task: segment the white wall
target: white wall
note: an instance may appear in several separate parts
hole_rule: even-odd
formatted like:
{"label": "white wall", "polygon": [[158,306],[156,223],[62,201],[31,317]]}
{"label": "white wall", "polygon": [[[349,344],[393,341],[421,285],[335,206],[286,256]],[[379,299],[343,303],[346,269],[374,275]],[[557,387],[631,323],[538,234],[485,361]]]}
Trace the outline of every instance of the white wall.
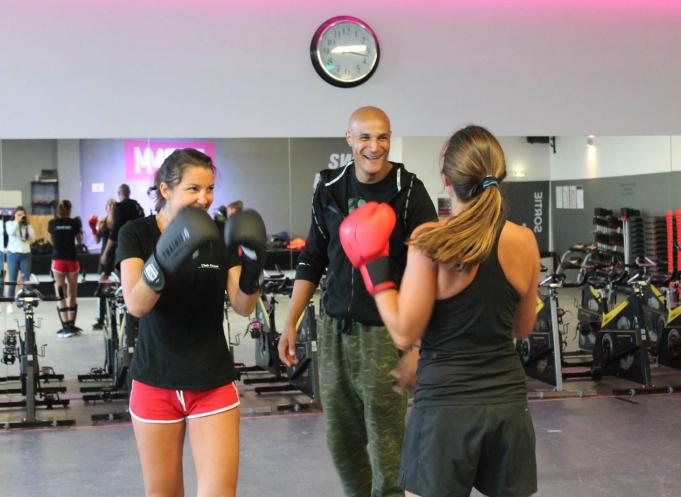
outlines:
{"label": "white wall", "polygon": [[[240,137],[339,136],[352,109],[367,104],[381,105],[391,114],[395,136],[444,136],[467,122],[481,123],[503,136],[597,134],[602,135],[681,134],[681,58],[681,2],[671,1],[497,0],[351,0],[319,2],[308,0],[139,0],[135,2],[3,0],[0,16],[0,138]],[[339,89],[322,82],[311,67],[308,53],[311,36],[323,20],[339,14],[356,15],[371,24],[379,36],[383,54],[377,71],[369,82],[355,89]]]}
{"label": "white wall", "polygon": [[668,172],[674,170],[681,170],[681,136],[657,136],[617,137],[595,136],[593,147],[587,147],[587,136],[557,138],[556,145],[557,153],[551,155],[550,179],[555,180],[597,178]]}
{"label": "white wall", "polygon": [[[404,163],[409,170],[417,174],[424,183],[433,201],[437,206],[437,197],[446,197],[440,176],[440,154],[448,137],[433,137],[427,138],[409,137],[402,139],[402,154]],[[548,181],[550,177],[550,147],[545,144],[529,144],[525,137],[503,138],[499,139],[505,154],[508,171],[507,181]],[[522,169],[526,177],[514,178],[511,173],[511,169]]]}
{"label": "white wall", "polygon": [[[552,150],[548,144],[539,143],[529,144],[526,137],[500,137],[499,140],[505,153],[507,168],[507,177],[506,181],[546,181],[550,180],[550,162],[552,154]],[[524,177],[519,175],[524,173]]]}
{"label": "white wall", "polygon": [[670,155],[671,169],[674,171],[681,171],[681,136],[671,136],[671,142]]}
{"label": "white wall", "polygon": [[422,181],[433,199],[446,195],[444,191],[439,172],[440,168],[439,160],[443,145],[446,139],[445,137],[433,137],[425,138],[413,137],[403,138],[403,161],[407,169],[416,174]]}

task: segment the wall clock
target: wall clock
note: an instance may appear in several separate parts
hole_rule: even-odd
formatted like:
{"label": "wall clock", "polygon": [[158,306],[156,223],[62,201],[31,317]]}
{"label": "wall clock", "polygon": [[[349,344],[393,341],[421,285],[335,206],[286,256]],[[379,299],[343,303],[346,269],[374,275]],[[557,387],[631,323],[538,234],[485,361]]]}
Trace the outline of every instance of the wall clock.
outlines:
{"label": "wall clock", "polygon": [[349,16],[336,16],[322,23],[313,35],[310,47],[310,54],[313,66],[318,74],[327,82],[337,87],[352,87],[362,84],[370,78],[377,68],[380,57],[380,49],[378,40],[372,28],[365,22],[357,18]]}

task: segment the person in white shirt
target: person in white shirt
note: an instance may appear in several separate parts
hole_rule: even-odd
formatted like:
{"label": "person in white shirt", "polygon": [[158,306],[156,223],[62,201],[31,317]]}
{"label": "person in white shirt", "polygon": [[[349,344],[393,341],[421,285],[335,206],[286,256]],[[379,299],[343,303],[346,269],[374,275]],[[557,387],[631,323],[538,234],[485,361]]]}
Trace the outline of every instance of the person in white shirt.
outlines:
{"label": "person in white shirt", "polygon": [[[30,245],[35,239],[35,233],[33,227],[29,224],[26,211],[23,206],[18,206],[15,211],[14,219],[5,223],[5,229],[8,236],[7,253],[8,289],[7,296],[11,298],[15,297],[16,285],[17,282],[22,282],[30,276],[31,268],[31,252]],[[7,312],[12,312],[13,308],[10,302],[7,307]],[[18,279],[20,271],[22,277]]]}

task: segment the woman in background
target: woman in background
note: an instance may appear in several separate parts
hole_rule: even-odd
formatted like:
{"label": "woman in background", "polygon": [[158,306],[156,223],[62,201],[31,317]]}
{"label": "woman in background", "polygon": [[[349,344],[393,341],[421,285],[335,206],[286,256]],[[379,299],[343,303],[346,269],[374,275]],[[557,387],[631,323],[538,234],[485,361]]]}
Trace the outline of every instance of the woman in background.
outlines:
{"label": "woman in background", "polygon": [[[95,216],[90,218],[91,222],[90,226],[96,241],[101,245],[100,254],[104,251],[108,241],[113,225],[113,211],[116,201],[111,197],[107,202],[105,208],[106,216],[98,221]],[[113,270],[114,263],[113,258],[103,265],[100,258],[98,269],[99,277],[99,284],[95,294],[98,298],[98,311],[97,320],[92,326],[92,330],[101,330],[104,326],[104,320],[106,309],[106,300],[102,293],[102,288],[101,283],[107,281]]]}
{"label": "woman in background", "polygon": [[49,221],[48,226],[49,239],[53,247],[52,262],[51,268],[54,278],[56,295],[63,297],[58,302],[57,308],[62,328],[56,333],[59,338],[69,338],[83,331],[75,325],[77,314],[77,280],[80,269],[77,253],[76,246],[82,244],[83,239],[82,224],[79,218],[71,218],[72,203],[64,198],[57,206],[56,217]]}
{"label": "woman in background", "polygon": [[[31,272],[31,249],[30,245],[35,239],[35,233],[33,228],[29,223],[26,211],[23,206],[18,206],[15,211],[14,220],[7,221],[5,229],[8,236],[7,253],[8,287],[8,298],[14,298],[16,289],[16,284],[25,281],[29,276]],[[14,308],[12,303],[7,303],[7,310],[8,314],[14,312]],[[21,272],[21,278],[19,278],[19,272]]]}

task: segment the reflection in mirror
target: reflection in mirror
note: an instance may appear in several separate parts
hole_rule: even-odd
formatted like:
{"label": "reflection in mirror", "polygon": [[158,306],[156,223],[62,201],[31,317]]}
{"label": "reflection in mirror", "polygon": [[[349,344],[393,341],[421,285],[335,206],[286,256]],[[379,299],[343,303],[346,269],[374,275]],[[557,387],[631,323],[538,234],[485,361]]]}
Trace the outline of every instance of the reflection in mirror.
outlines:
{"label": "reflection in mirror", "polygon": [[[282,138],[155,140],[147,139],[1,140],[0,148],[0,207],[11,208],[24,203],[32,216],[44,215],[45,204],[54,201],[48,194],[72,200],[75,213],[85,219],[93,214],[104,216],[106,200],[116,196],[118,184],[129,183],[134,197],[151,213],[153,201],[147,194],[154,172],[174,147],[192,146],[203,150],[214,157],[218,171],[215,197],[211,213],[237,199],[261,212],[277,249],[284,248],[290,239],[306,237],[310,224],[310,204],[316,175],[321,169],[341,167],[351,159],[350,150],[343,137],[333,138]],[[543,250],[554,248],[559,252],[577,241],[593,241],[593,214],[596,207],[608,208],[618,215],[621,208],[639,209],[644,216],[658,217],[677,207],[674,191],[678,191],[681,163],[681,136],[609,137],[555,137],[555,153],[551,141],[513,137],[500,138],[507,160],[507,177],[502,186],[508,200],[509,217],[533,229]],[[446,213],[447,198],[439,172],[439,156],[447,137],[393,137],[391,160],[403,163],[422,179],[435,205],[442,205],[442,214]],[[291,268],[296,261],[289,255],[276,258],[278,265]],[[57,182],[50,192],[34,184],[53,181],[55,169]],[[93,237],[86,232],[86,245],[94,251],[98,250]]]}

